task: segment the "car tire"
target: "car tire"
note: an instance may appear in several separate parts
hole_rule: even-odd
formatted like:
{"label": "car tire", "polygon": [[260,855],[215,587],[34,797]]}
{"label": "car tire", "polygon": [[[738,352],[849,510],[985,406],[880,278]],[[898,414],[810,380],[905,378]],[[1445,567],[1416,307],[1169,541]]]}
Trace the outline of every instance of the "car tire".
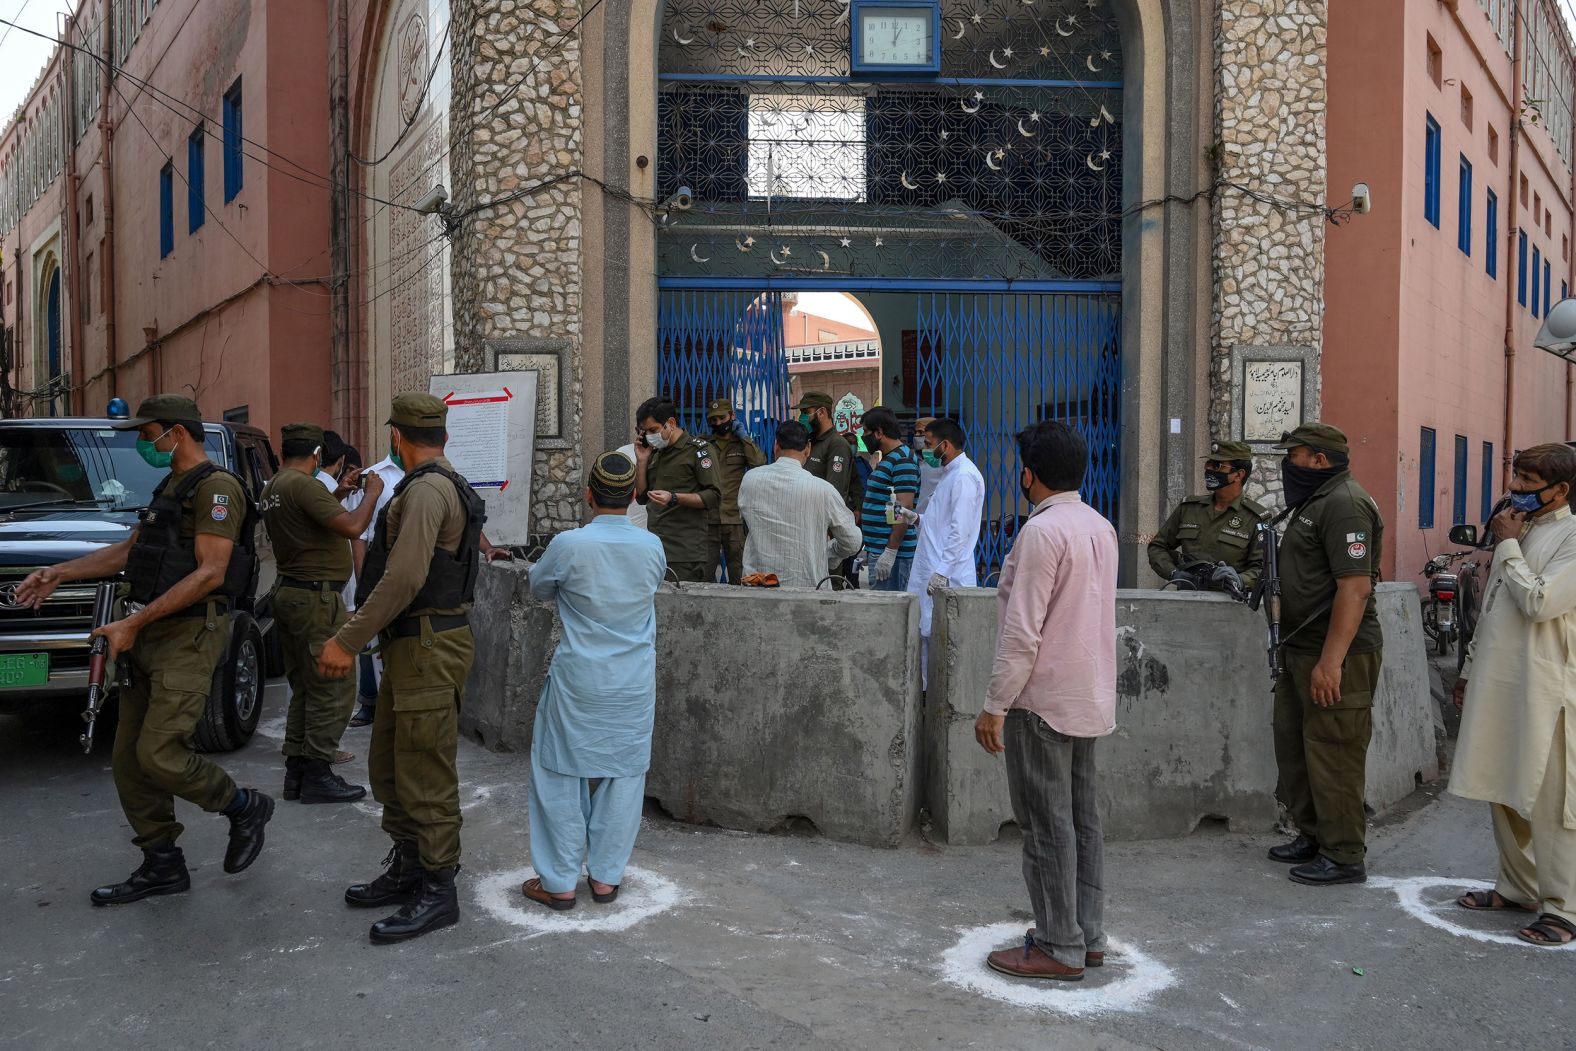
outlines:
{"label": "car tire", "polygon": [[224,658],[214,672],[211,691],[203,714],[194,732],[194,741],[199,751],[210,752],[234,751],[246,745],[255,731],[260,718],[264,694],[264,672],[265,650],[263,637],[254,620],[247,614],[237,614],[232,623],[230,644]]}

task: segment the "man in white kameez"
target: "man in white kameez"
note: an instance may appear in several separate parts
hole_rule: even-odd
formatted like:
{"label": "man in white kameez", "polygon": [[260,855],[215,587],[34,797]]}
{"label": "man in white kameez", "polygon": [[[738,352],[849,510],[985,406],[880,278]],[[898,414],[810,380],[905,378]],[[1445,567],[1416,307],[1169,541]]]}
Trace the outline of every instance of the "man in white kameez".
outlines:
{"label": "man in white kameez", "polygon": [[532,865],[537,875],[522,885],[523,895],[558,912],[573,908],[583,863],[595,902],[614,902],[638,833],[654,723],[656,658],[654,597],[667,568],[660,538],[629,523],[625,513],[635,491],[635,462],[616,451],[596,459],[584,497],[595,516],[587,526],[555,536],[529,572],[532,597],[556,602],[562,631],[538,705],[533,732],[529,810]]}
{"label": "man in white kameez", "polygon": [[898,511],[911,525],[919,523],[918,543],[910,572],[908,591],[920,597],[921,678],[928,688],[928,646],[932,624],[934,592],[947,587],[972,587],[976,586],[975,549],[981,526],[984,498],[984,482],[981,473],[964,451],[965,433],[955,419],[932,420],[926,431],[927,447],[937,454],[944,466],[942,478],[926,502],[922,515],[900,507]]}
{"label": "man in white kameez", "polygon": [[1494,890],[1464,893],[1457,904],[1475,910],[1521,910],[1539,914],[1518,936],[1534,945],[1557,946],[1576,940],[1576,684],[1576,520],[1568,506],[1576,476],[1576,451],[1563,444],[1544,444],[1516,454],[1510,506],[1489,523],[1497,544],[1478,622],[1455,698],[1463,713],[1450,792],[1489,803],[1501,870]]}

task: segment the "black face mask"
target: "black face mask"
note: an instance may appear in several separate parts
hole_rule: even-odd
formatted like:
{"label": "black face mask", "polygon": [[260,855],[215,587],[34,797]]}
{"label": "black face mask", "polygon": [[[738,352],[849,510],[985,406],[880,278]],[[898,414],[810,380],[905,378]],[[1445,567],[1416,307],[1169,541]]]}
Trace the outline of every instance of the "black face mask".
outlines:
{"label": "black face mask", "polygon": [[1281,461],[1283,486],[1288,506],[1297,506],[1309,498],[1325,483],[1347,471],[1347,465],[1336,465],[1329,468],[1321,469],[1299,466],[1286,457]]}
{"label": "black face mask", "polygon": [[1204,474],[1206,490],[1212,492],[1230,486],[1230,472],[1214,471],[1205,470]]}
{"label": "black face mask", "polygon": [[733,426],[733,422],[724,420],[712,423],[711,428],[713,433],[719,435],[726,435],[731,433]]}

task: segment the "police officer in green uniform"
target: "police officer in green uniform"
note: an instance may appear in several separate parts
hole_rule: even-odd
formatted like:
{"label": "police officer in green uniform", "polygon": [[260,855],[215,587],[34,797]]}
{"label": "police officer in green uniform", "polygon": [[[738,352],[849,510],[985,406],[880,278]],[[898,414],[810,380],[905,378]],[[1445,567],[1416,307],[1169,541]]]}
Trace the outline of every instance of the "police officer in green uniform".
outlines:
{"label": "police officer in green uniform", "polygon": [[279,574],[271,601],[291,694],[283,741],[286,764],[283,798],[308,803],[351,802],[365,797],[366,788],[349,784],[330,769],[355,702],[355,684],[349,679],[325,679],[317,673],[317,654],[324,642],[339,631],[347,617],[343,590],[352,572],[350,541],[365,532],[384,486],[378,473],[367,474],[366,494],[355,512],[347,512],[318,479],[326,437],[321,426],[296,422],[281,429],[283,467],[269,482],[261,495],[260,510],[274,549]]}
{"label": "police officer in green uniform", "polygon": [[1346,435],[1332,425],[1310,422],[1285,435],[1277,447],[1287,452],[1282,467],[1288,518],[1280,548],[1282,672],[1274,688],[1274,737],[1279,776],[1278,793],[1300,833],[1291,843],[1270,849],[1270,859],[1291,864],[1290,879],[1313,886],[1365,881],[1365,776],[1373,698],[1381,670],[1383,641],[1373,592],[1380,573],[1383,527],[1378,506],[1351,475]]}
{"label": "police officer in green uniform", "polygon": [[[847,504],[853,471],[853,452],[848,442],[837,430],[833,416],[835,404],[828,394],[811,390],[803,395],[797,408],[801,422],[810,430],[812,438],[809,457],[805,466],[813,475],[830,482]],[[851,508],[857,514],[859,509]]]}
{"label": "police officer in green uniform", "polygon": [[357,654],[376,635],[384,666],[368,756],[373,795],[383,806],[382,826],[394,842],[384,872],[372,882],[348,887],[344,900],[354,907],[400,906],[397,912],[371,925],[373,943],[400,942],[458,922],[459,911],[455,880],[459,865],[461,818],[456,761],[458,714],[475,649],[469,616],[479,564],[485,505],[445,457],[447,405],[434,395],[415,393],[396,396],[390,417],[390,458],[406,472],[380,513],[358,579],[356,612],[322,648],[318,672],[329,679],[349,676]]}
{"label": "police officer in green uniform", "polygon": [[729,584],[738,584],[742,578],[742,558],[747,532],[736,501],[743,476],[749,469],[764,465],[766,458],[736,414],[730,400],[717,398],[708,405],[707,418],[711,431],[710,440],[715,450],[721,490],[714,550],[726,564]]}
{"label": "police officer in green uniform", "polygon": [[714,448],[703,438],[688,435],[678,423],[676,405],[668,399],[652,398],[641,404],[636,412],[636,501],[648,508],[648,529],[661,538],[669,568],[680,582],[708,582],[714,580],[718,552],[711,535],[723,494]]}
{"label": "police officer in green uniform", "polygon": [[111,658],[129,653],[130,683],[121,693],[112,767],[119,799],[145,861],[125,881],[98,888],[90,895],[93,905],[119,904],[190,889],[190,878],[177,840],[184,828],[175,815],[175,796],[230,819],[230,836],[223,867],[228,874],[243,871],[258,857],[275,803],[255,788],[239,788],[224,770],[192,748],[191,737],[208,701],[213,675],[229,644],[231,608],[255,586],[256,563],[252,540],[256,516],[240,479],[211,462],[204,449],[204,425],[197,405],[186,397],[164,393],[142,401],[134,417],[111,424],[116,430],[138,430],[138,452],[152,467],[172,470],[158,485],[131,538],[83,557],[30,575],[18,589],[18,601],[36,607],[64,581],[100,579],[125,570],[136,611],[92,633],[106,638]]}
{"label": "police officer in green uniform", "polygon": [[1242,493],[1252,469],[1252,450],[1242,442],[1215,442],[1204,462],[1206,493],[1186,497],[1175,509],[1148,546],[1149,565],[1164,580],[1169,580],[1176,569],[1197,562],[1224,563],[1238,574],[1244,591],[1251,591],[1258,581],[1263,564],[1262,548],[1255,541],[1257,525],[1269,521],[1269,511]]}

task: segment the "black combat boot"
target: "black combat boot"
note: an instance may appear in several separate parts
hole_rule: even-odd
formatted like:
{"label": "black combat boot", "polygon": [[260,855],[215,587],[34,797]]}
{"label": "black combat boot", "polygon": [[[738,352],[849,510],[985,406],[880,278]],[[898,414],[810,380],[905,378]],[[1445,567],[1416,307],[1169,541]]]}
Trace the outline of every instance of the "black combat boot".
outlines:
{"label": "black combat boot", "polygon": [[1270,848],[1267,853],[1270,860],[1291,864],[1298,864],[1312,861],[1319,856],[1319,848],[1316,840],[1304,834],[1299,834],[1295,839],[1286,844]]}
{"label": "black combat boot", "polygon": [[347,904],[354,907],[383,907],[402,904],[411,899],[420,889],[422,873],[416,843],[397,841],[384,859],[385,871],[371,883],[353,885],[347,889],[344,896]]}
{"label": "black combat boot", "polygon": [[264,846],[266,825],[273,815],[275,804],[273,798],[253,788],[245,788],[246,800],[238,810],[228,815],[230,823],[229,842],[223,864],[224,872],[232,874],[239,873],[252,864]]}
{"label": "black combat boot", "polygon": [[456,923],[460,919],[455,878],[459,866],[421,870],[421,888],[396,914],[377,922],[369,929],[372,943],[383,944],[411,939]]}
{"label": "black combat boot", "polygon": [[301,798],[302,791],[304,758],[300,756],[286,756],[285,773],[282,794],[282,798],[287,801],[295,801]]}
{"label": "black combat boot", "polygon": [[366,787],[350,784],[334,772],[327,761],[313,759],[303,759],[302,777],[299,800],[304,804],[353,802],[364,798],[367,793]]}
{"label": "black combat boot", "polygon": [[125,881],[97,888],[92,893],[90,899],[94,906],[116,905],[137,901],[149,896],[181,893],[190,889],[190,878],[181,849],[167,841],[144,850],[144,862]]}

